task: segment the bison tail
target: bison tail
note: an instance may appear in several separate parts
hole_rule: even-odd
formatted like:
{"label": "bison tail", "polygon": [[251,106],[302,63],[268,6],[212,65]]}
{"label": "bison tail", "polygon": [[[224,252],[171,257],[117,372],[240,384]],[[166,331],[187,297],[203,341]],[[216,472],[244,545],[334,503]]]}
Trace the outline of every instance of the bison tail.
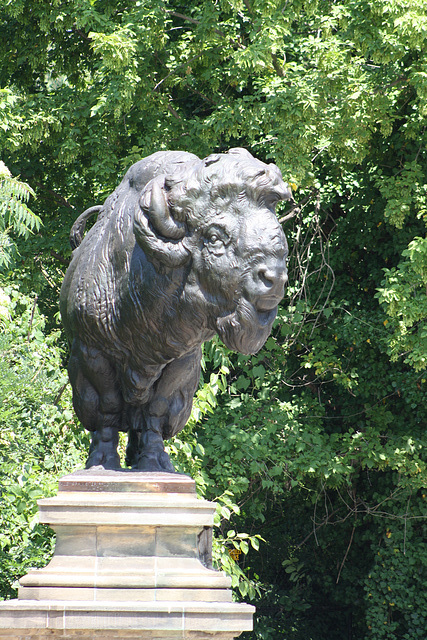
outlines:
{"label": "bison tail", "polygon": [[82,241],[85,228],[87,220],[93,215],[98,212],[103,208],[103,205],[97,205],[89,208],[85,211],[77,218],[72,227],[70,233],[70,237],[69,239],[72,250],[76,249],[80,245]]}

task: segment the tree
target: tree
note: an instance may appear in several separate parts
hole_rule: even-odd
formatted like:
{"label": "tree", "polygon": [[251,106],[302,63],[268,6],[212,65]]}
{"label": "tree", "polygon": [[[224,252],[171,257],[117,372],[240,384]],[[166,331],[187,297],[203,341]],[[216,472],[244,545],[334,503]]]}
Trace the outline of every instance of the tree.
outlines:
{"label": "tree", "polygon": [[196,475],[201,494],[220,499],[218,557],[233,566],[227,550],[238,547],[246,579],[240,581],[240,595],[257,599],[259,618],[254,638],[276,638],[422,638],[425,613],[422,584],[425,487],[426,283],[426,48],[427,20],[422,0],[294,0],[283,4],[274,0],[229,0],[196,2],[107,0],[34,1],[0,1],[0,98],[0,146],[5,164],[38,194],[31,206],[44,223],[29,242],[16,241],[20,256],[5,281],[18,283],[21,293],[35,292],[46,319],[45,334],[55,327],[58,286],[70,255],[66,237],[72,222],[84,208],[103,201],[130,163],[158,149],[179,148],[202,155],[241,145],[263,160],[276,162],[293,188],[300,207],[280,210],[290,242],[290,286],[272,335],[263,350],[251,359],[230,354],[216,341],[206,347],[203,380],[195,410],[185,434],[170,446],[180,466]]}
{"label": "tree", "polygon": [[12,261],[13,254],[16,253],[16,244],[11,237],[11,232],[27,240],[32,231],[40,229],[41,220],[28,207],[26,203],[31,195],[34,195],[34,191],[26,184],[11,176],[10,172],[4,163],[0,161],[0,267],[9,266]]}

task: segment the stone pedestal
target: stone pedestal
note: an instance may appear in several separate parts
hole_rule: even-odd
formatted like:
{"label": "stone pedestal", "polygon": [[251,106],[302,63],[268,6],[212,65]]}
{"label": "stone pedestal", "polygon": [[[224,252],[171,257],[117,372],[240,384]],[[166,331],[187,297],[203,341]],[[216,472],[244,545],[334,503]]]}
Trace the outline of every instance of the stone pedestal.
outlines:
{"label": "stone pedestal", "polygon": [[60,479],[58,496],[39,501],[40,521],[49,524],[57,534],[55,554],[48,566],[43,569],[31,571],[20,580],[18,600],[0,602],[0,639],[17,640],[229,640],[252,628],[253,606],[231,602],[230,580],[226,575],[211,569],[212,524],[215,504],[196,498],[194,480],[182,475],[103,470],[98,467],[72,474]]}

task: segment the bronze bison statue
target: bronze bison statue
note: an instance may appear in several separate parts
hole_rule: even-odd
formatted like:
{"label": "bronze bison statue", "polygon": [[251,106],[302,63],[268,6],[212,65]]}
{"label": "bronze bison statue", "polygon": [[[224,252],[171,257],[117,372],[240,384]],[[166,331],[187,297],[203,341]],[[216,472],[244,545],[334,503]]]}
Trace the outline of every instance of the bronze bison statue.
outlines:
{"label": "bronze bison statue", "polygon": [[[87,467],[101,465],[108,470],[121,468],[117,448],[119,431],[130,431],[126,463],[142,471],[174,471],[162,441],[177,434],[187,423],[200,376],[201,345],[217,333],[228,348],[246,354],[254,353],[261,348],[270,332],[287,277],[286,265],[287,247],[285,236],[275,214],[275,205],[280,200],[291,198],[291,192],[276,166],[258,161],[245,149],[231,149],[228,153],[211,155],[203,160],[190,153],[174,151],[158,152],[134,164],[103,205],[89,209],[75,221],[70,238],[74,252],[61,289],[60,305],[63,322],[72,346],[68,368],[76,414],[85,428],[93,432]],[[99,216],[82,241],[86,219],[97,211]]]}

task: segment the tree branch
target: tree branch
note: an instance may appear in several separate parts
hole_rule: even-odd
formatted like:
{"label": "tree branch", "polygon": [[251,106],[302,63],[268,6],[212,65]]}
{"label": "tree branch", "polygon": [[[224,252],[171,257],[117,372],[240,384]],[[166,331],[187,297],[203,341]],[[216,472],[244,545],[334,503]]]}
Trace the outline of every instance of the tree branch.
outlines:
{"label": "tree branch", "polygon": [[185,20],[192,23],[193,24],[200,25],[200,21],[192,18],[184,14],[170,10],[166,11],[171,15]]}
{"label": "tree branch", "polygon": [[[202,22],[184,14],[171,10],[167,10],[167,13],[174,17],[182,19],[198,26],[202,23]],[[230,38],[222,31],[214,27],[213,31],[222,37],[229,40],[231,43],[240,48],[246,48],[242,44],[232,38]]]}
{"label": "tree branch", "polygon": [[54,191],[46,187],[43,183],[37,182],[33,182],[34,185],[43,191],[51,195],[58,202],[64,206],[65,206],[74,210],[75,208],[67,199]]}
{"label": "tree branch", "polygon": [[182,118],[179,115],[174,108],[169,105],[168,105],[167,109],[178,121],[182,122]]}
{"label": "tree branch", "polygon": [[38,298],[38,295],[36,294],[33,305],[30,319],[28,331],[27,336],[27,342],[31,341],[30,340],[30,339],[35,312]]}
{"label": "tree branch", "polygon": [[349,543],[345,554],[340,567],[336,581],[336,584],[338,584],[342,570],[348,555],[349,551],[351,547],[354,535],[355,530],[355,526],[353,526],[351,534]]}
{"label": "tree branch", "polygon": [[286,222],[300,213],[302,207],[319,191],[313,187],[310,193],[303,200],[298,203],[294,201],[290,209],[287,214],[278,219],[281,224],[282,223]]}
{"label": "tree branch", "polygon": [[164,82],[171,76],[178,72],[179,69],[188,65],[195,60],[202,56],[207,51],[203,51],[201,52],[177,66],[174,70],[170,71],[165,77],[156,84],[153,90],[153,91],[157,91],[161,84]]}
{"label": "tree branch", "polygon": [[68,267],[69,263],[69,261],[55,251],[51,249],[50,254],[51,256],[57,260],[63,265],[67,267]]}
{"label": "tree branch", "polygon": [[275,70],[279,77],[284,78],[286,74],[284,70],[280,65],[276,54],[272,53],[271,55],[272,61],[273,66]]}
{"label": "tree branch", "polygon": [[253,10],[251,5],[248,0],[243,0],[244,3],[247,9],[250,14],[253,14]]}
{"label": "tree branch", "polygon": [[79,35],[84,39],[88,41],[92,41],[92,38],[91,38],[85,33],[80,29],[73,25],[72,30]]}
{"label": "tree branch", "polygon": [[54,401],[54,405],[58,405],[59,401],[69,382],[67,381],[60,389]]}

